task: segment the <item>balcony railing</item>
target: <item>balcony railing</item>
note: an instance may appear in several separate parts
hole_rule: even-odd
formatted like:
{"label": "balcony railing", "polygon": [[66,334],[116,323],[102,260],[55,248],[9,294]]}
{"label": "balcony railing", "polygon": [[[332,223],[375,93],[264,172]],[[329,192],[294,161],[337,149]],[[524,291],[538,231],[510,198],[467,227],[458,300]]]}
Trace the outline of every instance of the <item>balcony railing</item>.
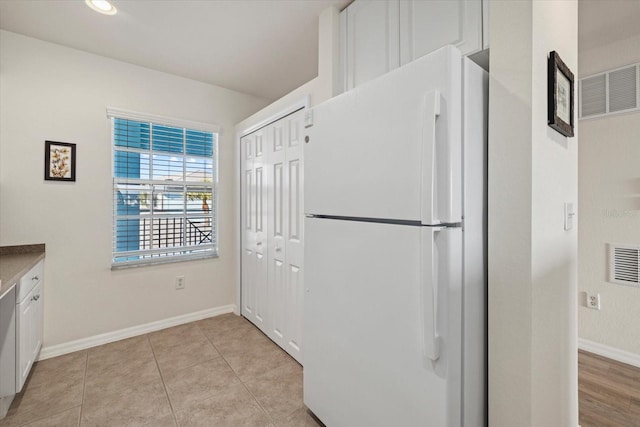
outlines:
{"label": "balcony railing", "polygon": [[195,246],[213,243],[212,238],[211,218],[186,218],[186,227],[183,226],[185,219],[180,217],[166,218],[148,218],[142,217],[140,220],[140,235],[139,233],[140,250],[182,246]]}

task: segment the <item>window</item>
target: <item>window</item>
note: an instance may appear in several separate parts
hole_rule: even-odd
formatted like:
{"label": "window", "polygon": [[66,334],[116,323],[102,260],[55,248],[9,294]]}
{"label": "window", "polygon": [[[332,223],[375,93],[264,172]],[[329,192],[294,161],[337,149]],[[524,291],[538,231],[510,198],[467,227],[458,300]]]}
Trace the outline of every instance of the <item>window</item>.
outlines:
{"label": "window", "polygon": [[109,109],[108,114],[112,121],[113,143],[113,267],[135,265],[217,256],[217,126],[175,120]]}

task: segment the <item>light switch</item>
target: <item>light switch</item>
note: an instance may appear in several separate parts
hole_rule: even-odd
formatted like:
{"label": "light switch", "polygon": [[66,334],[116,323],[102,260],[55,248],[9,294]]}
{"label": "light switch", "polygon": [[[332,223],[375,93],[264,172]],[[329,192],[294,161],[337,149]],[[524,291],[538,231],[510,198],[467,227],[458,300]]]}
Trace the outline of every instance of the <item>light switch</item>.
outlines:
{"label": "light switch", "polygon": [[574,219],[576,214],[575,209],[575,204],[572,202],[565,202],[564,205],[564,230],[570,230],[573,228],[574,224]]}
{"label": "light switch", "polygon": [[304,127],[307,128],[313,126],[313,111],[312,109],[308,109],[305,111],[304,118]]}

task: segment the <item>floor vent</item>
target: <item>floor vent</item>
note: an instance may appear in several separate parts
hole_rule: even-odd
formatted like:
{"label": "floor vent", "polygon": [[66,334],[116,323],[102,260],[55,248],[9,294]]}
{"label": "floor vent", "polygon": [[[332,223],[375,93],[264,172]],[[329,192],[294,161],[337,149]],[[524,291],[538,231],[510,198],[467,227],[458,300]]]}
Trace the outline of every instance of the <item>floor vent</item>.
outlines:
{"label": "floor vent", "polygon": [[640,286],[640,246],[632,246],[610,245],[610,251],[609,255],[610,261],[610,273],[609,282],[633,286]]}
{"label": "floor vent", "polygon": [[615,114],[636,111],[640,111],[640,63],[639,63],[579,79],[579,118],[583,119],[600,117]]}

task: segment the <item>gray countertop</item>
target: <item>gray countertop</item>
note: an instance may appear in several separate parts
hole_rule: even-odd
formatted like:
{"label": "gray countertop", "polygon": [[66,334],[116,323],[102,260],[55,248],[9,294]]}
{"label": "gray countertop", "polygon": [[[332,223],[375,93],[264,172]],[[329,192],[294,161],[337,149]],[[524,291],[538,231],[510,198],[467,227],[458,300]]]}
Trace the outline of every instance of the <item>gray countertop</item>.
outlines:
{"label": "gray countertop", "polygon": [[17,282],[21,277],[39,261],[45,257],[45,244],[36,244],[34,245],[8,246],[0,247],[0,298],[8,292]]}

